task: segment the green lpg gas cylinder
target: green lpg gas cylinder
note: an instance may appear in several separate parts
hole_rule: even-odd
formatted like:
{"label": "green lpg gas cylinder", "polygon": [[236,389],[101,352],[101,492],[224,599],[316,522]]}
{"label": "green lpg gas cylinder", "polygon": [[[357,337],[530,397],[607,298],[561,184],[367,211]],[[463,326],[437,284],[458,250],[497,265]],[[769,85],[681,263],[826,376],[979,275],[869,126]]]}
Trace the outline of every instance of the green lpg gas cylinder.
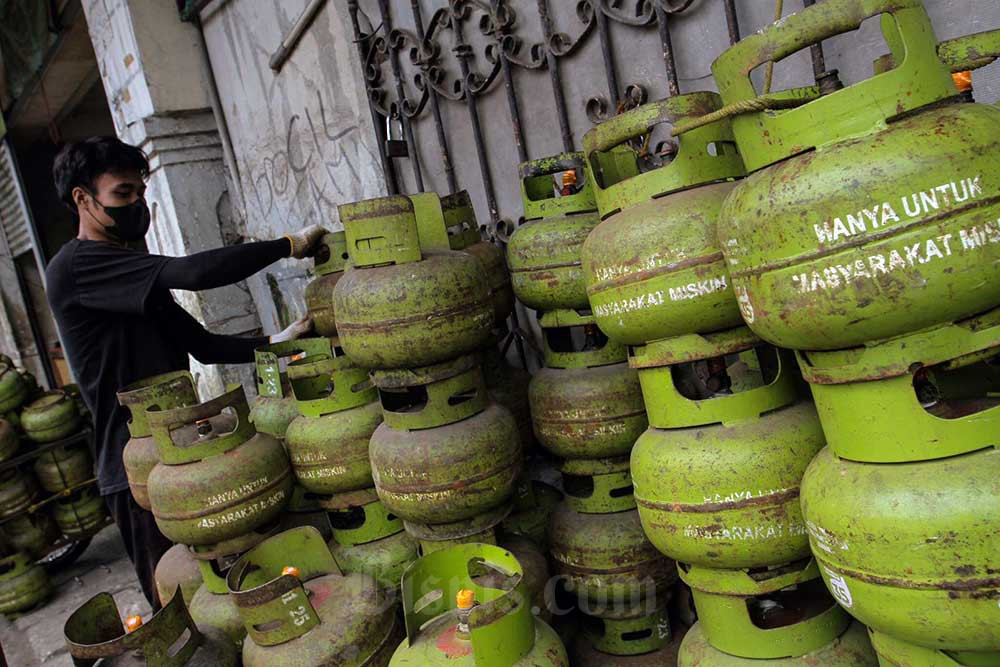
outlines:
{"label": "green lpg gas cylinder", "polygon": [[482,370],[487,388],[494,401],[509,410],[516,422],[520,436],[522,446],[526,452],[533,448],[534,442],[528,389],[532,376],[530,372],[524,369],[510,365],[502,356],[496,344],[492,343],[481,349]]}
{"label": "green lpg gas cylinder", "polygon": [[23,404],[28,397],[28,387],[23,378],[17,371],[9,357],[6,357],[0,361],[0,414],[16,410]]}
{"label": "green lpg gas cylinder", "polygon": [[280,440],[284,439],[288,426],[299,414],[286,372],[282,370],[282,366],[304,352],[299,341],[293,340],[260,347],[255,350],[255,359],[257,395],[250,412],[250,420],[258,432],[270,435]]}
{"label": "green lpg gas cylinder", "polygon": [[[242,387],[236,386],[219,397],[197,405],[147,413],[158,450],[159,461],[149,475],[148,490],[153,514],[162,533],[175,542],[191,545],[210,545],[241,536],[277,518],[289,498],[294,481],[286,453],[280,443],[272,436],[256,432],[248,417],[249,409]],[[236,417],[235,427],[232,421],[233,412]]]}
{"label": "green lpg gas cylinder", "polygon": [[144,623],[139,616],[129,616],[123,624],[113,597],[108,593],[99,593],[73,612],[65,623],[64,630],[67,646],[75,664],[90,664],[97,658],[96,667],[140,667],[147,666],[174,667],[239,667],[239,655],[235,646],[216,629],[197,627],[190,617],[181,595],[174,595],[171,601]]}
{"label": "green lpg gas cylinder", "polygon": [[314,279],[307,284],[304,294],[304,299],[308,314],[312,319],[314,333],[326,337],[333,337],[337,336],[336,316],[333,300],[333,292],[337,283],[343,277],[348,258],[345,232],[326,233],[319,241],[314,259]]}
{"label": "green lpg gas cylinder", "polygon": [[[515,296],[527,306],[540,311],[564,309],[585,309],[589,307],[581,262],[581,246],[599,221],[591,179],[586,176],[587,168],[583,153],[568,153],[521,163],[519,170],[525,222],[516,229],[508,241],[507,255]],[[553,178],[561,174],[562,187],[556,187]]]}
{"label": "green lpg gas cylinder", "polygon": [[233,599],[229,595],[226,578],[229,567],[235,562],[236,555],[214,559],[197,561],[199,577],[199,584],[192,596],[189,605],[191,617],[200,629],[213,628],[221,632],[236,646],[242,646],[247,633],[246,628]]}
{"label": "green lpg gas cylinder", "polygon": [[0,462],[10,458],[16,453],[20,446],[20,440],[14,424],[6,419],[0,418]]}
{"label": "green lpg gas cylinder", "polygon": [[796,562],[773,567],[742,570],[723,570],[684,565],[679,566],[680,576],[690,588],[703,633],[712,646],[731,655],[756,659],[774,659],[803,656],[828,644],[843,633],[851,619],[836,603],[823,586],[816,563],[810,557]]}
{"label": "green lpg gas cylinder", "polygon": [[[640,516],[647,535],[657,548],[678,561],[711,568],[740,568],[782,564],[808,555],[808,540],[799,505],[799,481],[812,458],[824,445],[823,433],[813,405],[796,399],[791,354],[765,346],[755,346],[756,337],[739,335],[740,329],[715,335],[678,337],[635,349],[631,362],[638,367],[652,425],[638,440],[632,452],[631,471]],[[701,356],[721,363],[702,366]],[[698,343],[681,348],[680,342]],[[663,366],[665,361],[682,362]]]}
{"label": "green lpg gas cylinder", "polygon": [[55,390],[46,393],[26,406],[21,413],[21,426],[28,438],[39,443],[51,442],[62,439],[76,432],[80,428],[82,420],[74,400],[61,390]]}
{"label": "green lpg gas cylinder", "polygon": [[465,357],[427,368],[376,372],[371,376],[379,390],[385,420],[372,435],[369,451],[373,476],[379,497],[389,510],[404,520],[429,524],[441,524],[465,521],[505,504],[511,496],[522,467],[520,438],[513,418],[506,409],[490,401],[481,372],[474,357]]}
{"label": "green lpg gas cylinder", "polygon": [[154,573],[154,580],[159,601],[163,605],[167,604],[179,589],[186,605],[190,606],[193,597],[202,584],[202,576],[198,561],[192,554],[186,545],[176,544],[163,554],[157,564]]}
{"label": "green lpg gas cylinder", "polygon": [[243,556],[230,570],[227,579],[229,589],[247,629],[248,636],[243,646],[243,667],[274,667],[278,665],[313,667],[336,665],[347,667],[385,667],[403,631],[396,619],[396,605],[390,601],[374,579],[367,575],[342,573],[318,531],[309,526],[288,531],[266,540]]}
{"label": "green lpg gas cylinder", "polygon": [[[451,250],[460,250],[478,259],[486,276],[494,312],[494,322],[498,325],[505,322],[514,310],[514,296],[510,275],[503,250],[488,240],[483,239],[468,192],[465,190],[440,198],[440,206],[445,227],[448,231]],[[426,250],[433,249],[433,244],[429,246],[425,244],[423,230],[421,230],[421,247]],[[417,209],[418,224],[421,224],[420,210]],[[424,193],[413,197],[420,197],[432,193]]]}
{"label": "green lpg gas cylinder", "polygon": [[539,319],[543,334],[545,366],[533,376],[529,389],[532,417],[536,438],[548,451],[562,458],[582,459],[627,456],[635,441],[648,425],[637,374],[625,362],[627,354],[624,346],[610,341],[596,328],[593,317],[569,310],[544,313]]}
{"label": "green lpg gas cylinder", "polygon": [[728,654],[712,646],[704,635],[700,623],[696,623],[688,632],[681,643],[677,661],[678,667],[774,667],[877,667],[878,663],[863,626],[857,623],[851,624],[843,634],[831,642],[805,655],[767,660],[752,659],[739,657]]}
{"label": "green lpg gas cylinder", "polygon": [[325,539],[329,539],[332,535],[330,523],[326,510],[324,510],[319,501],[321,496],[309,492],[299,484],[294,484],[290,499],[278,522],[276,532],[282,532],[292,528],[304,526],[311,526],[317,529]]}
{"label": "green lpg gas cylinder", "polygon": [[63,385],[62,390],[76,403],[78,411],[85,423],[92,424],[93,420],[92,414],[86,404],[82,396],[79,386],[74,383]]}
{"label": "green lpg gas cylinder", "polygon": [[606,617],[620,614],[623,609],[632,609],[646,597],[662,595],[677,578],[676,566],[652,545],[643,532],[632,491],[627,459],[597,461],[567,461],[562,468],[565,499],[556,509],[550,520],[549,542],[556,573],[566,579],[578,598],[581,611],[589,615]]}
{"label": "green lpg gas cylinder", "polygon": [[38,606],[52,594],[52,586],[44,569],[23,552],[18,552],[0,560],[0,613],[9,614],[26,611]]}
{"label": "green lpg gas cylinder", "polygon": [[37,484],[31,474],[19,471],[15,467],[0,473],[0,518],[6,518],[17,514],[31,505],[38,491]]}
{"label": "green lpg gas cylinder", "polygon": [[798,349],[840,349],[895,336],[978,314],[1000,304],[1000,282],[995,279],[1000,253],[1000,158],[993,147],[1000,135],[1000,110],[993,106],[962,103],[947,69],[937,57],[934,30],[919,0],[832,0],[809,7],[742,40],[714,61],[713,73],[725,104],[746,104],[758,97],[749,73],[763,65],[860,26],[868,18],[881,15],[882,30],[897,66],[842,90],[828,75],[824,86],[774,93],[763,100],[780,98],[781,108],[736,115],[730,123],[750,175],[728,196],[718,221],[719,239],[746,322],[763,339],[783,347]]}
{"label": "green lpg gas cylinder", "polygon": [[1000,450],[993,447],[934,461],[888,464],[858,463],[839,458],[826,448],[811,463],[802,482],[802,507],[813,549],[829,589],[847,611],[872,629],[929,649],[956,651],[1000,651],[1000,594],[996,584],[997,536],[1000,532]]}
{"label": "green lpg gas cylinder", "polygon": [[372,492],[369,497],[354,501],[338,502],[336,497],[323,503],[330,509],[329,514],[333,536],[327,545],[343,572],[366,574],[372,577],[384,588],[398,590],[405,568],[418,557],[418,542],[406,533],[401,520],[387,510]]}
{"label": "green lpg gas cylinder", "polygon": [[837,455],[854,461],[885,463],[939,459],[995,446],[1000,428],[1000,364],[996,363],[1000,348],[1000,307],[969,319],[863,347],[826,351],[802,351],[798,354],[804,377],[809,380],[830,449]]}
{"label": "green lpg gas cylinder", "polygon": [[[569,663],[562,643],[554,631],[543,621],[532,616],[530,599],[522,568],[513,554],[497,546],[481,544],[465,544],[451,547],[423,557],[410,566],[403,577],[403,604],[407,636],[395,651],[389,664],[393,667],[431,667],[438,665],[489,667],[568,667]],[[471,570],[487,569],[497,574],[481,585]]]}
{"label": "green lpg gas cylinder", "polygon": [[931,649],[909,643],[870,629],[869,634],[872,645],[878,657],[880,667],[996,667],[1000,662],[1000,652],[949,652]]}
{"label": "green lpg gas cylinder", "polygon": [[84,446],[60,446],[43,454],[35,461],[34,470],[40,485],[44,490],[51,492],[58,492],[85,482],[93,477],[93,468],[89,454]]}
{"label": "green lpg gas cylinder", "polygon": [[53,520],[47,513],[39,511],[32,513],[24,513],[0,524],[0,543],[5,544],[15,551],[23,552],[35,559],[39,559],[48,554],[60,535],[60,531]]}
{"label": "green lpg gas cylinder", "polygon": [[156,446],[151,430],[146,410],[151,408],[161,410],[197,404],[198,400],[197,392],[193,377],[186,371],[177,371],[147,378],[126,386],[118,392],[117,397],[120,405],[129,411],[130,418],[128,424],[130,436],[123,451],[122,458],[131,493],[138,504],[146,510],[150,509],[147,482],[149,474],[158,461]]}
{"label": "green lpg gas cylinder", "polygon": [[583,630],[574,643],[571,651],[572,665],[580,667],[650,667],[675,664],[682,633],[673,631],[668,615],[666,599],[660,599],[654,604],[646,602],[618,617],[603,619],[595,617],[584,617]]}
{"label": "green lpg gas cylinder", "polygon": [[[713,112],[723,105],[717,93],[699,92],[674,97],[640,107],[617,116],[593,128],[584,137],[598,207],[604,220],[590,235],[581,250],[589,300],[599,327],[612,341],[632,345],[683,334],[727,329],[741,324],[740,312],[718,241],[715,227],[721,205],[745,170],[726,119],[681,135],[652,157],[629,147],[629,143],[649,136],[656,126],[676,123]],[[631,160],[631,169],[604,169],[604,163],[612,162],[620,168],[623,160]]]}
{"label": "green lpg gas cylinder", "polygon": [[548,529],[550,518],[556,507],[563,498],[563,494],[556,488],[542,481],[521,477],[514,491],[512,511],[502,522],[501,527],[504,534],[524,537],[532,541],[543,550],[548,549]]}
{"label": "green lpg gas cylinder", "polygon": [[501,523],[510,514],[512,504],[506,503],[489,510],[481,512],[469,519],[443,523],[428,523],[404,520],[404,527],[408,534],[418,540],[420,554],[424,555],[460,544],[478,543],[494,545],[498,543],[498,530]]}
{"label": "green lpg gas cylinder", "polygon": [[382,421],[382,412],[378,400],[378,393],[368,378],[367,371],[359,368],[347,357],[333,357],[327,339],[303,343],[308,347],[316,343],[326,347],[326,352],[312,354],[288,367],[288,373],[299,414],[289,426],[286,435],[286,445],[298,483],[310,492],[320,494],[341,493],[369,488],[373,485],[368,449],[371,435]]}
{"label": "green lpg gas cylinder", "polygon": [[91,536],[104,525],[108,515],[105,501],[97,492],[94,486],[89,486],[78,490],[67,496],[61,497],[52,504],[52,515],[59,529],[68,537],[76,539],[82,539]]}
{"label": "green lpg gas cylinder", "polygon": [[493,304],[483,266],[479,260],[466,253],[450,250],[446,240],[432,249],[425,248],[419,238],[413,200],[402,196],[393,196],[344,205],[339,208],[347,239],[347,248],[352,264],[334,289],[334,303],[337,313],[339,338],[345,352],[361,367],[382,369],[431,365],[479,349],[487,342],[493,322]]}

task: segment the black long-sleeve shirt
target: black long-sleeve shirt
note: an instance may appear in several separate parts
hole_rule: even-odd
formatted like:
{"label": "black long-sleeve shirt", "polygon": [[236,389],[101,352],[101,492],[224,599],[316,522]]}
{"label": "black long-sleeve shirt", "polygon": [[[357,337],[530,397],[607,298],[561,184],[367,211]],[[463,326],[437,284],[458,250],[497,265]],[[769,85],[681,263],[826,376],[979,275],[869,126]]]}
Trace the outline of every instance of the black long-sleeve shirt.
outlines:
{"label": "black long-sleeve shirt", "polygon": [[204,364],[252,362],[254,349],[267,343],[267,337],[236,337],[211,333],[174,301],[169,289],[200,291],[239,282],[290,253],[290,242],[284,239],[225,247],[179,258],[155,255],[105,242],[74,239],[61,248],[47,267],[47,297],[65,346],[66,357],[77,378],[81,393],[95,420],[95,457],[99,489],[104,495],[128,489],[121,453],[128,439],[128,411],[118,405],[116,393],[122,387],[157,374],[189,368],[188,354]]}

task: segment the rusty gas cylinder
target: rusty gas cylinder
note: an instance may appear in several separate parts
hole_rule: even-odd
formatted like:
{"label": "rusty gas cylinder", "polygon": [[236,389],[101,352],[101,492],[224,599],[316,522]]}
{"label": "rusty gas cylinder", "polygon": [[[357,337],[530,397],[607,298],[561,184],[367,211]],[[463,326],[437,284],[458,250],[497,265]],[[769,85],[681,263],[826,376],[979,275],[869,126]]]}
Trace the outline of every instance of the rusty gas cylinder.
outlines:
{"label": "rusty gas cylinder", "polygon": [[396,617],[396,605],[387,600],[383,589],[367,574],[343,574],[319,533],[311,527],[300,527],[270,538],[245,554],[228,572],[227,581],[230,593],[246,626],[248,636],[243,646],[243,667],[273,667],[277,665],[294,665],[298,667],[317,667],[331,665],[384,667],[403,631]]}
{"label": "rusty gas cylinder", "polygon": [[[498,325],[505,322],[514,310],[514,295],[504,253],[495,243],[483,238],[468,191],[463,190],[440,198],[440,204],[443,221],[449,237],[449,247],[454,250],[460,250],[478,259],[486,276],[494,311],[494,322]],[[421,233],[421,245],[425,246],[422,228]],[[422,223],[418,216],[418,224]]]}
{"label": "rusty gas cylinder", "polygon": [[26,513],[14,517],[0,525],[0,541],[13,550],[23,552],[35,559],[39,559],[49,553],[52,545],[56,542],[60,535],[60,531],[51,517],[43,511],[38,511],[31,513]]}
{"label": "rusty gas cylinder", "polygon": [[357,367],[348,357],[334,357],[327,339],[313,339],[301,343],[311,351],[306,358],[289,366],[287,371],[299,415],[291,422],[286,433],[286,444],[294,473],[300,485],[308,492],[319,494],[334,494],[370,488],[373,484],[368,452],[371,435],[383,419],[377,391],[372,385],[365,370]]}
{"label": "rusty gas cylinder", "polygon": [[231,641],[214,628],[200,628],[192,621],[181,595],[176,595],[158,612],[145,622],[139,616],[130,616],[122,623],[117,606],[111,593],[99,593],[73,612],[65,623],[64,634],[70,654],[78,664],[90,664],[96,657],[96,667],[138,667],[156,665],[167,667],[236,667],[240,664],[238,651]]}
{"label": "rusty gas cylinder", "polygon": [[791,349],[836,350],[887,339],[970,317],[1000,305],[1000,282],[995,279],[1000,253],[1000,180],[996,179],[1000,158],[992,147],[1000,136],[1000,108],[961,101],[949,72],[939,58],[934,30],[926,10],[917,2],[834,0],[792,14],[735,44],[713,63],[713,75],[726,105],[753,105],[759,96],[749,74],[778,54],[792,54],[881,16],[881,32],[899,61],[896,67],[845,87],[775,91],[775,97],[803,102],[780,111],[760,109],[731,118],[732,130],[750,175],[731,192],[718,218],[719,239],[747,324],[764,340]]}
{"label": "rusty gas cylinder", "polygon": [[731,328],[743,323],[716,234],[716,221],[723,203],[745,171],[726,118],[683,135],[652,152],[632,148],[631,141],[649,135],[656,127],[707,114],[723,106],[716,92],[695,92],[644,105],[613,118],[591,129],[584,138],[597,202],[603,221],[589,236],[581,251],[590,304],[599,327],[611,339],[622,344],[635,345],[688,333],[702,333]]}
{"label": "rusty gas cylinder", "polygon": [[379,497],[389,510],[406,521],[428,524],[441,524],[464,521],[508,503],[522,466],[522,448],[514,419],[506,409],[491,401],[475,356],[466,356],[454,361],[418,369],[374,372],[372,378],[379,390],[385,420],[372,435],[369,452],[375,484]]}
{"label": "rusty gas cylinder", "polygon": [[14,467],[0,473],[0,519],[9,517],[19,513],[30,506],[38,492],[37,482],[30,473],[20,471]]}
{"label": "rusty gas cylinder", "polygon": [[647,427],[647,418],[637,373],[626,364],[626,347],[610,341],[597,328],[593,317],[570,310],[547,312],[538,319],[543,333],[545,366],[532,377],[529,393],[535,436],[544,448],[560,458],[585,459],[627,456],[636,440]]}
{"label": "rusty gas cylinder", "polygon": [[0,362],[0,414],[6,413],[17,410],[28,398],[28,387],[23,378],[17,371],[9,357],[4,357]]}
{"label": "rusty gas cylinder", "polygon": [[557,488],[541,481],[522,477],[518,482],[513,495],[513,504],[511,512],[502,522],[502,531],[507,535],[520,536],[532,541],[540,548],[547,551],[548,545],[548,528],[551,515],[564,496]]}
{"label": "rusty gas cylinder", "polygon": [[257,395],[252,405],[249,418],[258,432],[273,436],[280,441],[284,440],[288,426],[299,415],[286,373],[281,367],[304,353],[297,339],[263,346],[255,350],[255,364]]}
{"label": "rusty gas cylinder", "polygon": [[[289,498],[294,481],[286,453],[280,443],[272,436],[256,432],[249,420],[249,409],[242,387],[237,387],[216,398],[198,405],[148,412],[151,429],[157,445],[159,461],[149,475],[148,490],[153,514],[162,533],[175,542],[191,545],[209,545],[241,536],[277,518]],[[228,413],[235,413],[235,427]]]}
{"label": "rusty gas cylinder", "polygon": [[82,539],[91,536],[104,525],[108,515],[107,507],[103,498],[97,493],[96,488],[92,485],[78,490],[67,496],[58,498],[52,505],[52,515],[59,529],[68,537],[76,539]]}
{"label": "rusty gas cylinder", "polygon": [[44,569],[23,552],[18,552],[13,555],[0,559],[0,613],[9,614],[26,611],[38,606],[52,594],[52,586]]}
{"label": "rusty gas cylinder", "polygon": [[575,666],[584,667],[652,667],[662,665],[674,665],[683,633],[674,631],[667,610],[668,599],[659,599],[638,604],[636,608],[610,618],[584,617],[581,632],[573,643],[571,657]]}
{"label": "rusty gas cylinder", "polygon": [[337,336],[336,316],[333,301],[333,291],[338,281],[343,277],[348,258],[345,232],[326,233],[319,241],[314,258],[313,272],[315,276],[306,286],[304,297],[308,315],[312,318],[314,332],[320,336],[333,337]]}
{"label": "rusty gas cylinder", "polygon": [[564,462],[562,469],[565,498],[552,515],[549,530],[549,543],[557,574],[563,575],[576,593],[581,611],[592,616],[613,617],[628,609],[634,609],[644,598],[661,596],[677,578],[676,565],[653,546],[643,532],[632,491],[627,458],[599,460],[572,460]]}
{"label": "rusty gas cylinder", "polygon": [[161,410],[195,404],[199,401],[193,377],[188,371],[177,371],[142,379],[121,389],[117,395],[119,404],[130,412],[128,427],[130,436],[123,451],[122,458],[131,493],[138,504],[146,510],[150,509],[147,487],[147,480],[150,472],[157,463],[158,455],[146,412],[150,408]]}
{"label": "rusty gas cylinder", "polygon": [[696,623],[687,633],[682,640],[676,663],[679,667],[758,667],[763,663],[773,667],[878,667],[879,663],[863,626],[858,623],[853,623],[838,637],[829,643],[804,655],[763,661],[758,659],[743,658],[726,653],[712,646],[705,636],[700,623]]}
{"label": "rusty gas cylinder", "polygon": [[[515,296],[527,306],[540,311],[566,309],[584,309],[589,307],[581,261],[581,249],[587,236],[600,221],[591,180],[586,174],[586,162],[582,153],[569,153],[522,163],[519,167],[524,221],[511,236],[506,250]],[[552,179],[559,176],[563,186],[558,188]]]}
{"label": "rusty gas cylinder", "polygon": [[332,528],[332,537],[327,544],[343,573],[358,573],[370,575],[382,586],[391,590],[398,590],[405,568],[418,557],[418,541],[405,532],[402,521],[386,509],[373,490],[365,494],[342,494],[323,501],[329,512],[329,518]]}
{"label": "rusty gas cylinder", "polygon": [[80,428],[82,421],[76,402],[61,390],[53,390],[44,394],[25,406],[21,413],[21,426],[26,436],[33,441],[41,443],[51,442],[65,438],[74,433]]}
{"label": "rusty gas cylinder", "polygon": [[202,576],[199,566],[199,561],[195,559],[186,545],[176,544],[163,554],[157,564],[154,573],[154,579],[158,598],[162,606],[167,604],[179,589],[186,605],[190,606],[192,598],[202,583]]}
{"label": "rusty gas cylinder", "polygon": [[93,477],[93,468],[90,456],[85,446],[76,445],[74,446],[61,446],[46,452],[37,458],[34,465],[35,476],[44,490],[55,493],[79,485]]}
{"label": "rusty gas cylinder", "polygon": [[334,303],[337,313],[339,338],[346,354],[361,367],[382,369],[427,366],[478,350],[487,342],[494,319],[490,290],[481,262],[467,253],[450,250],[447,239],[429,250],[419,237],[414,201],[404,196],[393,196],[344,205],[339,208],[347,239],[347,248],[352,264],[334,289]]}
{"label": "rusty gas cylinder", "polygon": [[[557,634],[542,620],[532,615],[532,604],[523,568],[512,553],[496,546],[483,544],[463,544],[426,555],[409,567],[403,579],[403,606],[407,636],[396,649],[389,666],[394,667],[431,667],[438,665],[493,667],[569,667],[566,652]],[[489,570],[491,574],[484,578],[481,569]]]}
{"label": "rusty gas cylinder", "polygon": [[223,633],[235,645],[239,647],[243,645],[246,635],[246,628],[233,599],[229,596],[226,580],[228,570],[241,554],[232,554],[213,559],[197,559],[199,585],[191,597],[189,608],[192,619],[200,629],[213,628]]}

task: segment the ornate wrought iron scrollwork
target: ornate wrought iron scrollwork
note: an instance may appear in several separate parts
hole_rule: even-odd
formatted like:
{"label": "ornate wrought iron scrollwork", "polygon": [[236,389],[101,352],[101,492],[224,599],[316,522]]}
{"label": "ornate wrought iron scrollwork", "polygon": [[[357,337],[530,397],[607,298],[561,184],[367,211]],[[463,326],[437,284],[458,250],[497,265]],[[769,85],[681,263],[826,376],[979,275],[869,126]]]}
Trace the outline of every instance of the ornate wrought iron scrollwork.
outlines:
{"label": "ornate wrought iron scrollwork", "polygon": [[[388,38],[388,48],[398,52],[406,52],[411,63],[419,67],[422,60],[422,46],[419,39],[411,31],[400,29],[393,29]],[[422,76],[419,72],[414,75],[413,86],[421,93],[418,100],[415,104],[411,95],[406,94],[399,107],[400,112],[408,118],[412,118],[420,115],[424,109],[429,98],[429,92],[426,86],[422,85]]]}
{"label": "ornate wrought iron scrollwork", "polygon": [[[652,0],[598,0],[600,10],[610,19],[623,24],[635,27],[645,27],[653,24],[655,20],[655,11]],[[626,13],[624,5],[630,5],[633,9],[631,14]]]}
{"label": "ornate wrought iron scrollwork", "polygon": [[593,30],[596,24],[596,15],[594,6],[591,0],[581,0],[577,4],[575,10],[576,16],[583,25],[581,33],[575,38],[570,37],[566,32],[552,32],[548,45],[553,54],[559,57],[570,55],[586,40]]}

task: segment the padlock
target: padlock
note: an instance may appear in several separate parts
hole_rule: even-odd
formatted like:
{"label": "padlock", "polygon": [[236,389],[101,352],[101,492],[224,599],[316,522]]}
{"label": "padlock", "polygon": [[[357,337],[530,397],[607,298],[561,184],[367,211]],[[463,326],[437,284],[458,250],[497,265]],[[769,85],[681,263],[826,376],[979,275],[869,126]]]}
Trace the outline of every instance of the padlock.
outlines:
{"label": "padlock", "polygon": [[[387,158],[405,158],[409,156],[407,142],[402,138],[403,130],[403,125],[401,117],[390,115],[386,117],[386,141],[385,146]],[[393,120],[398,123],[400,138],[396,139],[393,138],[392,128]]]}

